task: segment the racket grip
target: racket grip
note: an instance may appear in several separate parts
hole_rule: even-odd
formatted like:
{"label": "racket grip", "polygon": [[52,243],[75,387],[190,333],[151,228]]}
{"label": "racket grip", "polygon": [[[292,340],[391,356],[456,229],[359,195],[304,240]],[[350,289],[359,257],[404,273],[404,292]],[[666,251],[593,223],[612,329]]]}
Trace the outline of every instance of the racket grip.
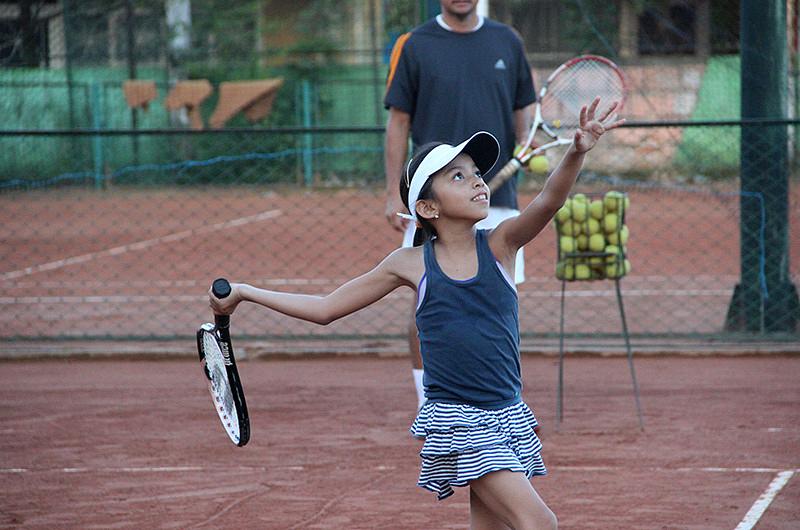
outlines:
{"label": "racket grip", "polygon": [[[230,295],[231,291],[231,286],[227,279],[223,278],[217,278],[212,285],[212,292],[216,298],[223,299]],[[230,315],[215,315],[215,322],[217,327],[222,328],[227,328],[230,323]]]}
{"label": "racket grip", "polygon": [[516,157],[512,157],[500,171],[488,182],[488,186],[491,192],[493,192],[505,183],[510,178],[511,178],[522,165],[520,161]]}

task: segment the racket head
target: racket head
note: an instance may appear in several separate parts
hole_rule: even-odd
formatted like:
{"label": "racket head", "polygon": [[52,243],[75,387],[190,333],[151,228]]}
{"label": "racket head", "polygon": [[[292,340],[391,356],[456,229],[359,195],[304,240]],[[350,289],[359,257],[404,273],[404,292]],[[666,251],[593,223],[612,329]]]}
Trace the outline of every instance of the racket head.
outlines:
{"label": "racket head", "polygon": [[244,446],[249,440],[249,420],[242,386],[238,374],[229,340],[225,340],[220,329],[212,323],[206,323],[201,326],[197,333],[197,345],[200,362],[205,374],[214,407],[225,431],[232,442],[238,446]]}
{"label": "racket head", "polygon": [[541,109],[542,127],[552,137],[571,138],[578,126],[581,106],[590,104],[598,95],[601,100],[601,110],[616,101],[618,105],[614,117],[621,111],[627,98],[627,82],[623,72],[613,61],[599,55],[583,55],[569,60],[561,65],[552,72],[541,89],[539,103]]}

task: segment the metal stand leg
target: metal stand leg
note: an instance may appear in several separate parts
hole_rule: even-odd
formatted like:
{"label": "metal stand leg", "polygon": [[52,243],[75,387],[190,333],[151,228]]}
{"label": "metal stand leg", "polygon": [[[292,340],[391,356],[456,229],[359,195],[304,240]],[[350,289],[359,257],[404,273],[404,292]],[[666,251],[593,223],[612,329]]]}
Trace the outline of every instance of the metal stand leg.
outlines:
{"label": "metal stand leg", "polygon": [[558,430],[563,419],[563,376],[564,354],[564,326],[565,318],[564,314],[565,304],[565,293],[566,281],[562,280],[561,298],[560,307],[560,325],[559,348],[559,364],[556,413],[556,430]]}
{"label": "metal stand leg", "polygon": [[[619,278],[615,279],[616,294],[622,322],[623,332],[627,353],[628,363],[630,369],[639,424],[642,431],[644,430],[643,418],[640,401],[639,389],[634,366],[627,325],[621,293]],[[563,312],[563,297],[562,299],[562,314]]]}

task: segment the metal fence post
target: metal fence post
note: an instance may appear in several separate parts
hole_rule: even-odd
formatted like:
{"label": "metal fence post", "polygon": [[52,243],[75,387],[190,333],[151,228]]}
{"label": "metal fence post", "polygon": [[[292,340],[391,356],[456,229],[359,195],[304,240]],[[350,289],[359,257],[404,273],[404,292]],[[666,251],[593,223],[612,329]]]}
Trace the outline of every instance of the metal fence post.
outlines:
{"label": "metal fence post", "polygon": [[[303,134],[303,160],[304,182],[307,187],[313,185],[313,138],[311,134],[307,132]],[[308,128],[312,127],[312,108],[311,85],[308,79],[303,79],[302,86],[303,127]]]}
{"label": "metal fence post", "polygon": [[[800,317],[800,305],[796,288],[789,278],[788,208],[789,204],[788,160],[788,129],[786,125],[776,124],[763,125],[744,123],[741,133],[741,181],[740,216],[741,279],[735,290],[726,321],[726,329],[755,332],[794,332]],[[786,10],[784,2],[777,0],[741,0],[741,119],[785,119],[787,112]],[[759,249],[760,230],[764,236],[764,250]],[[759,274],[764,263],[763,282]],[[762,229],[762,211],[765,218]]]}
{"label": "metal fence post", "polygon": [[[103,144],[103,140],[101,135],[97,134],[92,137],[93,166],[94,174],[94,185],[95,189],[101,189],[103,184],[104,163]],[[101,131],[103,128],[103,123],[102,114],[103,110],[102,99],[102,91],[99,82],[93,82],[90,87],[90,104],[92,120],[92,128],[96,131]]]}

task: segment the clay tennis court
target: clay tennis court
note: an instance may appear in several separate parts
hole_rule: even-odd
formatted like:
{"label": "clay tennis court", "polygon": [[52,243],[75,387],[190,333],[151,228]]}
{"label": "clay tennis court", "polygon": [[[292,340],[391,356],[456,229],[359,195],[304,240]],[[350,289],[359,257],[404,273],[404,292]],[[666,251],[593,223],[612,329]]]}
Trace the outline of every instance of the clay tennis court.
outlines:
{"label": "clay tennis court", "polygon": [[[468,496],[463,488],[448,500],[437,502],[434,495],[415,487],[419,443],[407,435],[415,400],[406,358],[361,357],[242,361],[239,365],[248,398],[253,432],[251,442],[242,449],[230,444],[212,409],[190,342],[183,355],[167,360],[50,360],[4,361],[0,367],[0,408],[2,415],[0,482],[0,528],[410,528],[468,528]],[[568,357],[566,376],[565,421],[556,433],[554,417],[557,360],[546,356],[523,357],[524,394],[542,423],[543,454],[551,474],[533,483],[558,516],[561,528],[700,529],[795,529],[800,511],[800,406],[800,358],[788,356],[688,357],[641,357],[636,360],[645,417],[645,432],[639,432],[624,357]]]}
{"label": "clay tennis court", "polygon": [[[0,276],[3,336],[19,338],[1,352],[0,528],[214,528],[233,525],[249,528],[468,528],[468,497],[463,490],[444,502],[415,486],[419,444],[407,435],[415,401],[404,345],[386,338],[401,336],[413,294],[406,290],[327,328],[300,323],[246,306],[233,317],[234,344],[249,356],[240,366],[252,419],[253,438],[246,448],[233,447],[218,424],[195,355],[192,333],[210,317],[205,294],[209,280],[221,274],[280,289],[320,293],[369,268],[394,247],[397,238],[380,214],[383,198],[373,190],[279,194],[248,190],[66,191],[3,195],[0,218],[7,229]],[[757,342],[725,345],[745,355],[732,357],[641,356],[642,352],[676,351],[679,340],[658,333],[719,333],[738,273],[738,196],[632,189],[630,256],[635,270],[621,282],[634,345],[646,429],[638,429],[629,373],[623,357],[569,357],[566,367],[565,423],[557,433],[554,420],[557,361],[551,354],[524,356],[525,396],[543,424],[544,457],[551,475],[534,482],[565,528],[795,528],[800,508],[799,358],[789,355],[747,356],[763,350]],[[555,241],[550,227],[526,249],[528,281],[519,288],[524,351],[557,352],[559,282],[553,277]],[[568,333],[619,333],[612,282],[573,283],[568,287]],[[621,338],[578,345],[599,353],[620,352]],[[791,233],[797,232],[797,189],[792,190]],[[792,276],[797,279],[798,245],[791,245]],[[342,351],[361,355],[326,358],[312,353]],[[796,352],[796,344],[784,342],[776,351]],[[370,215],[353,217],[359,207]]]}

